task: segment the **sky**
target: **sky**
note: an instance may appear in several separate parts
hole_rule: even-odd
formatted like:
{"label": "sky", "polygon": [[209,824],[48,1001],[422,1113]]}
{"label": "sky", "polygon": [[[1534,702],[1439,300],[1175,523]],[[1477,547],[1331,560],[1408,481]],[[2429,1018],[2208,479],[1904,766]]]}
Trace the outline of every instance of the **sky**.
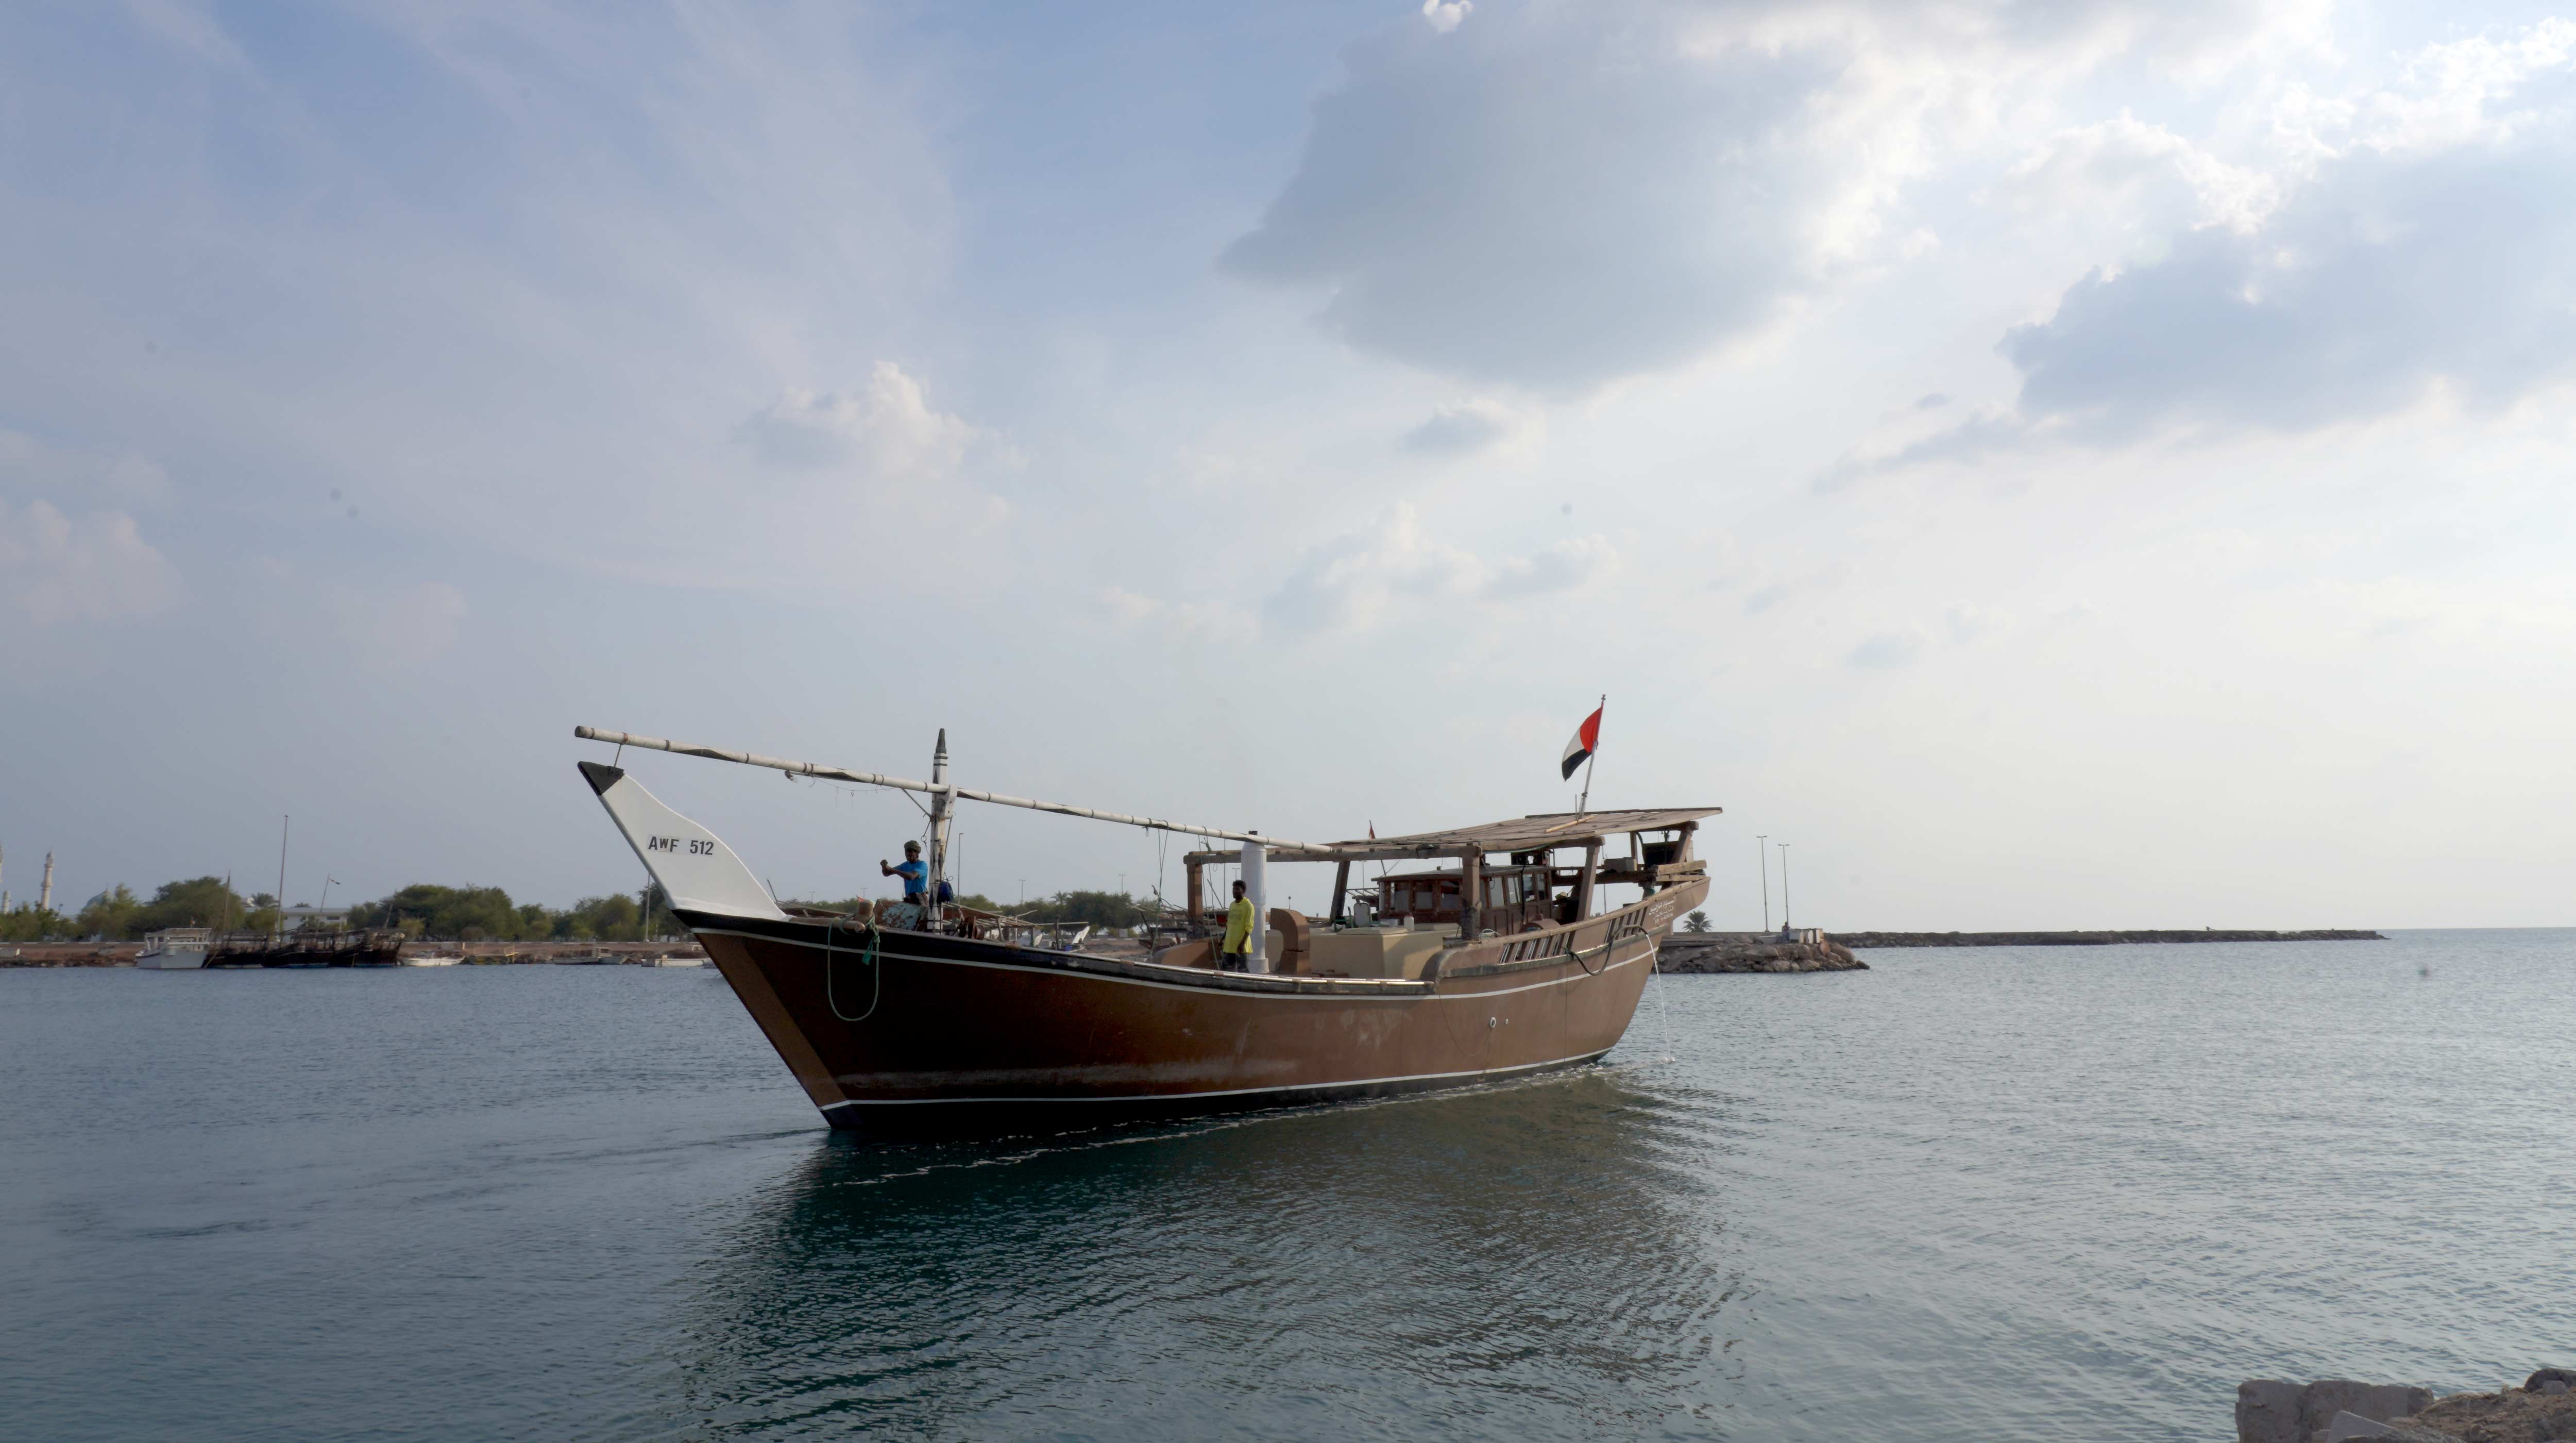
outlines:
{"label": "sky", "polygon": [[[2493,926],[2576,924],[2576,12],[2514,4],[1795,0],[1059,5],[30,2],[0,8],[0,879],[21,900],[53,851],[58,902],[210,872],[272,889],[287,814],[289,899],[375,897],[412,882],[495,884],[551,904],[638,885],[639,868],[575,773],[581,724],[917,777],[944,726],[961,784],[1315,841],[1574,808],[1555,763],[1573,726],[1606,694],[1594,803],[1724,807],[1700,838],[1721,928],[1779,918],[1830,928]],[[630,750],[631,771],[791,897],[868,891],[921,819],[909,798]],[[1179,893],[1183,841],[970,803],[958,820],[958,880],[1001,900],[1084,886]],[[1320,911],[1330,873],[1282,868],[1273,892]]]}

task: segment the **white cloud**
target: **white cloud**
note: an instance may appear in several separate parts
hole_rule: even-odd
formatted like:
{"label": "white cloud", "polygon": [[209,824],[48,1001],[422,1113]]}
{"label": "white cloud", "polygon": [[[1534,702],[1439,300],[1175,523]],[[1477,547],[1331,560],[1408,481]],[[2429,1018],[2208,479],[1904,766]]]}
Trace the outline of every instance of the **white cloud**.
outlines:
{"label": "white cloud", "polygon": [[914,479],[953,472],[978,436],[977,429],[958,417],[932,410],[919,383],[894,362],[879,360],[864,387],[845,395],[793,389],[743,422],[736,432],[766,463],[796,469],[856,469],[875,479]]}
{"label": "white cloud", "polygon": [[1396,598],[1463,594],[1474,589],[1482,570],[1470,554],[1430,538],[1410,503],[1391,507],[1368,531],[1350,533],[1311,550],[1263,607],[1267,620],[1292,633],[1364,629],[1378,623]]}
{"label": "white cloud", "polygon": [[2132,224],[2163,231],[2217,225],[2242,233],[2252,231],[2280,202],[2280,182],[2265,172],[2227,164],[2165,128],[2140,122],[2125,112],[2118,119],[2066,131],[2016,165],[1988,193],[1991,200],[2022,212],[2098,216],[2107,208],[2128,214]]}
{"label": "white cloud", "polygon": [[1113,623],[1122,628],[1153,624],[1178,639],[1236,644],[1247,643],[1257,638],[1261,627],[1257,619],[1240,609],[1223,603],[1195,602],[1170,602],[1112,585],[1094,588],[1094,595]]}
{"label": "white cloud", "polygon": [[1904,190],[1953,148],[1981,140],[2014,108],[2126,50],[2181,68],[2203,67],[2312,28],[2324,0],[2291,5],[2074,3],[2038,6],[1995,0],[1939,7],[1887,3],[1702,5],[1606,0],[1592,5],[1525,5],[1448,33],[1403,24],[1350,48],[1344,80],[1319,99],[1299,167],[1256,226],[1224,252],[1224,265],[1247,278],[1326,291],[1320,323],[1351,345],[1440,373],[1574,394],[1626,376],[1678,367],[1764,329],[1860,269],[1937,246],[1924,227],[1895,225]]}
{"label": "white cloud", "polygon": [[1472,0],[1423,0],[1421,13],[1434,32],[1445,34],[1456,30],[1474,8]]}
{"label": "white cloud", "polygon": [[1531,556],[1509,559],[1497,565],[1480,590],[1488,599],[1507,600],[1576,589],[1616,573],[1620,564],[1619,553],[1606,537],[1595,535],[1565,540]]}
{"label": "white cloud", "polygon": [[19,432],[0,428],[0,491],[59,499],[93,498],[130,506],[156,504],[168,500],[171,486],[165,470],[147,458],[130,453],[101,454],[56,447]]}
{"label": "white cloud", "polygon": [[1524,411],[1485,397],[1438,406],[1431,417],[1404,435],[1399,445],[1414,454],[1461,459],[1491,453],[1514,460],[1533,460],[1544,441],[1544,418],[1534,411]]}
{"label": "white cloud", "polygon": [[70,518],[49,502],[36,500],[19,509],[0,501],[0,594],[9,618],[33,626],[144,616],[162,610],[175,600],[180,590],[177,571],[160,552],[142,538],[133,517],[123,512],[101,512]]}
{"label": "white cloud", "polygon": [[1311,549],[1263,607],[1267,621],[1289,633],[1365,630],[1382,623],[1401,600],[1472,599],[1498,603],[1580,588],[1617,572],[1620,557],[1609,539],[1597,535],[1565,540],[1535,554],[1488,564],[1469,552],[1431,538],[1411,504],[1399,504],[1389,509],[1369,531],[1350,533]]}
{"label": "white cloud", "polygon": [[[1892,467],[1975,458],[2053,441],[2109,445],[2167,432],[2297,431],[2394,414],[2439,391],[2474,409],[2495,409],[2576,374],[2576,26],[2551,21],[2511,38],[2433,47],[2410,64],[2399,84],[2333,106],[2295,95],[2287,107],[2297,126],[2285,196],[2249,227],[2242,220],[2260,189],[2223,176],[2237,219],[2181,233],[2156,260],[2094,272],[2065,292],[2052,316],[2008,331],[1998,348],[2022,377],[2017,402],[1906,445],[1848,455],[1816,479],[1822,490]],[[2185,159],[2162,141],[2131,131],[2132,154],[2145,142],[2168,164]]]}
{"label": "white cloud", "polygon": [[1907,631],[1875,634],[1857,645],[1846,657],[1847,664],[1858,669],[1875,670],[1893,670],[1909,665],[1919,658],[1926,644],[1919,633]]}

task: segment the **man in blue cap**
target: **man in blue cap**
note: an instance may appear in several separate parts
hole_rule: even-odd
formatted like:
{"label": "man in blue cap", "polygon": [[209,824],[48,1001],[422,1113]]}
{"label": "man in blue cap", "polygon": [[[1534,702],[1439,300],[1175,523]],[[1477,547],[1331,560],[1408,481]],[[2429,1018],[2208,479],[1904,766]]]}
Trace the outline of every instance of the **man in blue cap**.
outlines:
{"label": "man in blue cap", "polygon": [[898,866],[881,860],[881,875],[902,877],[903,881],[903,901],[918,906],[926,901],[928,871],[921,857],[921,844],[917,841],[907,841],[902,848],[907,860]]}

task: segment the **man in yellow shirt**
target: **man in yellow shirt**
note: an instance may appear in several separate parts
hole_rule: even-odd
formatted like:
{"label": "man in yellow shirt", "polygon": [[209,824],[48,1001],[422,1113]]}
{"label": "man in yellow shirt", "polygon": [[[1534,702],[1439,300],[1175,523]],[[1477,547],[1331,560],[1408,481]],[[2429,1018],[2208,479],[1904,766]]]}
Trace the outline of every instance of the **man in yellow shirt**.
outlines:
{"label": "man in yellow shirt", "polygon": [[1232,885],[1233,901],[1229,911],[1226,931],[1220,949],[1219,970],[1248,971],[1248,956],[1253,927],[1256,923],[1255,910],[1243,881],[1237,879]]}

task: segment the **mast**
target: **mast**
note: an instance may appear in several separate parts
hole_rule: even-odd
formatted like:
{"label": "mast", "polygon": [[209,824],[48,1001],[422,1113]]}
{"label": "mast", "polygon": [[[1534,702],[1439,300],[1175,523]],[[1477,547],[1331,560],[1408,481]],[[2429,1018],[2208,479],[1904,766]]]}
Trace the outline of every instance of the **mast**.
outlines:
{"label": "mast", "polygon": [[[1578,806],[1578,815],[1588,815],[1588,796],[1593,774],[1593,768],[1597,761],[1597,732],[1596,743],[1586,760],[1585,773],[1585,780]],[[1606,694],[1602,694],[1597,709],[1606,721]]]}
{"label": "mast", "polygon": [[937,916],[939,886],[945,876],[949,839],[952,790],[948,785],[949,755],[943,726],[938,732],[933,761],[931,783],[930,828],[926,905],[931,909],[930,915]]}
{"label": "mast", "polygon": [[273,940],[283,935],[285,918],[284,887],[286,868],[288,841],[291,831],[291,814],[282,816],[280,864],[275,916],[273,922],[271,935]]}

